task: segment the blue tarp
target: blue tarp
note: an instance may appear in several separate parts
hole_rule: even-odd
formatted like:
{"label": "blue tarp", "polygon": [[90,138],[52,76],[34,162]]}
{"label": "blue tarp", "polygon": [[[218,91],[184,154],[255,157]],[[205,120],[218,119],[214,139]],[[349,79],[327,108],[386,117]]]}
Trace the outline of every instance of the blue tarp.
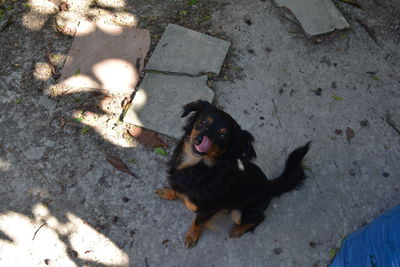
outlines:
{"label": "blue tarp", "polygon": [[348,236],[344,241],[342,247],[330,266],[331,267],[400,267],[400,205],[399,205],[386,212],[376,219],[356,232]]}

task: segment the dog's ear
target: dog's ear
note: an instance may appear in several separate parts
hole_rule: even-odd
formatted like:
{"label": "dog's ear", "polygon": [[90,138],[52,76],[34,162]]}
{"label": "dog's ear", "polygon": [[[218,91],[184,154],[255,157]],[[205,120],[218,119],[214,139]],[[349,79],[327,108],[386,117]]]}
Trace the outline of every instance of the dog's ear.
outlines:
{"label": "dog's ear", "polygon": [[181,116],[181,117],[185,117],[190,113],[194,111],[196,111],[196,112],[205,110],[208,107],[212,105],[208,102],[203,100],[200,100],[186,104],[183,108],[183,112]]}
{"label": "dog's ear", "polygon": [[247,131],[245,130],[240,130],[239,138],[238,143],[239,141],[239,153],[241,153],[237,156],[244,162],[242,163],[246,163],[255,158],[256,158],[256,153],[253,145],[254,139],[253,135]]}
{"label": "dog's ear", "polygon": [[194,114],[188,118],[186,123],[183,129],[185,131],[185,135],[187,135],[192,131],[194,124],[200,115],[202,111],[212,106],[209,102],[202,100],[200,100],[186,104],[183,108],[183,112],[181,116],[182,117],[186,117],[189,113],[194,112],[196,113]]}

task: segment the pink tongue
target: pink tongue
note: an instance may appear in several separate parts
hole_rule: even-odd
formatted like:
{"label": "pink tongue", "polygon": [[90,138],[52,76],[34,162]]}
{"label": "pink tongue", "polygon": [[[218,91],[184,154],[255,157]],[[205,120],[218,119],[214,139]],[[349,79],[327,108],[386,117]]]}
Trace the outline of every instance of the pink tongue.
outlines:
{"label": "pink tongue", "polygon": [[211,142],[209,138],[205,136],[204,135],[202,141],[199,145],[195,145],[195,148],[200,152],[205,153],[209,151],[211,147]]}

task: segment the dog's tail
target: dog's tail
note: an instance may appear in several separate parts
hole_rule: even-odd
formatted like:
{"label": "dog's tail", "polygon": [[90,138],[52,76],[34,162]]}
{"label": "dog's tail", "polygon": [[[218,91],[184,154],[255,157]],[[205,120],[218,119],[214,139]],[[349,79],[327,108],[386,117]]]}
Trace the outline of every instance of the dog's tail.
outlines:
{"label": "dog's tail", "polygon": [[269,192],[273,192],[273,197],[280,197],[283,193],[292,191],[300,187],[306,178],[302,165],[302,161],[309,149],[311,141],[307,143],[307,144],[294,150],[295,151],[291,152],[286,162],[285,168],[281,175],[277,178],[268,182]]}

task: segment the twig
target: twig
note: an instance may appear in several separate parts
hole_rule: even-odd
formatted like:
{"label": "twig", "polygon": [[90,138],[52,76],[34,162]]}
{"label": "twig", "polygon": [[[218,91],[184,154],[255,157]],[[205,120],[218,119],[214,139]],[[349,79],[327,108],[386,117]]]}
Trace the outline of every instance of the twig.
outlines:
{"label": "twig", "polygon": [[49,186],[50,186],[50,184],[46,176],[39,171],[35,169],[34,170],[35,172],[43,177]]}
{"label": "twig", "polygon": [[45,223],[43,223],[35,232],[33,236],[32,240],[34,240],[38,232],[43,226],[48,225]]}
{"label": "twig", "polygon": [[272,102],[274,107],[273,114],[276,114],[277,120],[280,127],[282,127],[278,114],[278,110],[276,105],[274,99],[271,99]]}
{"label": "twig", "polygon": [[311,168],[309,169],[312,176],[315,181],[320,192],[321,194],[322,192],[322,191],[320,186],[316,178],[313,173],[312,169]]}
{"label": "twig", "polygon": [[359,18],[356,17],[355,20],[357,22],[361,25],[368,34],[375,42],[376,43],[377,43],[377,39],[375,33],[375,31],[369,27],[366,23]]}
{"label": "twig", "polygon": [[53,64],[51,60],[50,53],[47,53],[45,58],[46,58],[47,61],[51,69],[52,74],[57,76],[61,75],[61,73],[56,71],[55,65]]}
{"label": "twig", "polygon": [[386,121],[400,136],[400,131],[397,127],[391,116],[391,115],[388,111],[386,114]]}

